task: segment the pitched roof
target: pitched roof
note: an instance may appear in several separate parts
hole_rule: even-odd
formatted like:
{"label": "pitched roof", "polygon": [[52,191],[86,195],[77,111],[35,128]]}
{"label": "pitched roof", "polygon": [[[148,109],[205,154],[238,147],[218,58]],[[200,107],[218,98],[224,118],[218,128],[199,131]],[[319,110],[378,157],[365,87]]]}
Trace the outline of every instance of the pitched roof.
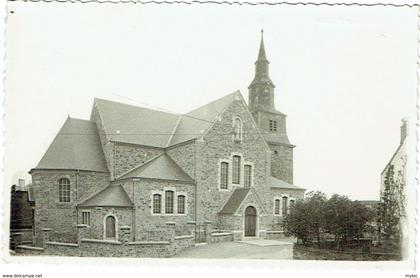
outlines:
{"label": "pitched roof", "polygon": [[155,157],[124,174],[117,178],[119,179],[134,178],[139,178],[160,179],[176,181],[185,182],[193,182],[193,179],[184,171],[181,168],[176,162],[165,153],[163,153]]}
{"label": "pitched roof", "polygon": [[222,209],[219,213],[220,214],[231,214],[235,213],[247,195],[251,188],[239,188],[235,189],[230,197]]}
{"label": "pitched roof", "polygon": [[54,139],[46,152],[38,164],[34,169],[74,169],[109,172],[108,171],[98,133],[97,127],[95,122],[68,117],[59,132]]}
{"label": "pitched roof", "polygon": [[109,140],[128,143],[158,147],[166,147],[169,140],[178,121],[179,115],[169,113],[151,109],[121,103],[112,101],[95,98],[95,103],[97,107]]}
{"label": "pitched roof", "polygon": [[126,192],[121,185],[110,185],[93,196],[78,205],[80,207],[132,207],[133,205],[129,197]]}
{"label": "pitched roof", "polygon": [[95,98],[95,105],[97,105],[99,112],[109,140],[118,142],[122,142],[164,148],[193,139],[201,137],[208,128],[216,121],[218,116],[234,98],[240,92],[234,92],[183,115],[179,115],[141,107]]}
{"label": "pitched roof", "polygon": [[301,190],[305,190],[305,189],[292,184],[290,184],[284,181],[279,179],[272,176],[271,176],[267,178],[267,182],[270,186],[271,188],[288,189]]}

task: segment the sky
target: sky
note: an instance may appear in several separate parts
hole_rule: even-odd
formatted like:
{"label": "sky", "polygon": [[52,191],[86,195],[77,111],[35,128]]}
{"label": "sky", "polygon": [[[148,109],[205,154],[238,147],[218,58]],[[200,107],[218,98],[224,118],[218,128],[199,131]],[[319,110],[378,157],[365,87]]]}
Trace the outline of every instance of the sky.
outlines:
{"label": "sky", "polygon": [[58,3],[8,2],[8,22],[6,36],[6,79],[5,126],[6,130],[5,173],[6,186],[16,183],[18,178],[30,179],[29,170],[36,166],[68,115],[76,118],[89,119],[93,98],[98,97],[146,107],[155,107],[178,113],[184,113],[237,90],[248,100],[248,86],[252,80],[260,39],[260,29],[264,28],[265,47],[270,64],[270,76],[276,86],[275,100],[276,108],[287,115],[287,129],[290,141],[294,146],[294,183],[309,190],[319,190],[328,194],[337,193],[346,195],[354,199],[378,199],[381,172],[398,146],[400,138],[399,129],[402,117],[415,119],[416,105],[417,9],[408,7],[312,6],[251,6],[199,4],[189,5]]}

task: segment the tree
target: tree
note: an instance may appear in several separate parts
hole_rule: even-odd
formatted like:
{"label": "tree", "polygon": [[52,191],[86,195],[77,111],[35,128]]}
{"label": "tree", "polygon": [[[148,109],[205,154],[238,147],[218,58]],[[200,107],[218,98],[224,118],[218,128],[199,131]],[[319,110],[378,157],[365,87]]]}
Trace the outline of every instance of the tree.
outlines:
{"label": "tree", "polygon": [[292,235],[298,238],[305,245],[306,245],[316,239],[319,247],[320,243],[322,220],[324,207],[327,199],[325,194],[318,191],[316,192],[309,192],[303,200],[298,200],[290,210],[290,213],[285,218],[283,222],[283,226],[287,235]]}

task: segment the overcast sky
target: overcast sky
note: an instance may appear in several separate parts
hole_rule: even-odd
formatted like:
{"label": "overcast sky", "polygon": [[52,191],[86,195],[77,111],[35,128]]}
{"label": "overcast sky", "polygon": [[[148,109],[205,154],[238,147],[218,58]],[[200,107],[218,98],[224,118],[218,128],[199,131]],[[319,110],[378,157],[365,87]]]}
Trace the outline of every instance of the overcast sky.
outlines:
{"label": "overcast sky", "polygon": [[378,199],[381,172],[399,143],[399,130],[401,118],[415,115],[416,87],[416,40],[417,16],[415,8],[318,6],[282,6],[174,5],[39,3],[9,2],[9,10],[6,57],[6,145],[5,182],[11,185],[20,177],[31,179],[27,172],[37,164],[68,115],[88,120],[94,96],[142,106],[151,105],[179,113],[183,113],[237,90],[248,98],[247,88],[253,77],[260,37],[260,29],[264,27],[266,52],[270,61],[271,78],[276,86],[276,108],[287,114],[287,129],[291,143],[295,144],[294,169],[295,184],[313,190],[344,194],[357,199]]}

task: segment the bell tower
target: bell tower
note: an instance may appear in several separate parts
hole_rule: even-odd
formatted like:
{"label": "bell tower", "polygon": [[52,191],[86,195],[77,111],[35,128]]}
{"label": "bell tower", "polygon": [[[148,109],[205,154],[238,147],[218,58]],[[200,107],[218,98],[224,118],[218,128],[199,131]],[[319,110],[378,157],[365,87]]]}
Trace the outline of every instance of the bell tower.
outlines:
{"label": "bell tower", "polygon": [[286,126],[286,115],[276,110],[274,102],[275,94],[274,90],[275,86],[269,76],[269,62],[266,55],[264,40],[264,31],[261,29],[261,41],[257,60],[255,63],[255,75],[253,80],[249,86],[249,108],[259,128],[271,150],[271,174],[272,176],[285,181],[289,183],[293,183],[293,149],[295,146],[290,143],[287,135]]}

